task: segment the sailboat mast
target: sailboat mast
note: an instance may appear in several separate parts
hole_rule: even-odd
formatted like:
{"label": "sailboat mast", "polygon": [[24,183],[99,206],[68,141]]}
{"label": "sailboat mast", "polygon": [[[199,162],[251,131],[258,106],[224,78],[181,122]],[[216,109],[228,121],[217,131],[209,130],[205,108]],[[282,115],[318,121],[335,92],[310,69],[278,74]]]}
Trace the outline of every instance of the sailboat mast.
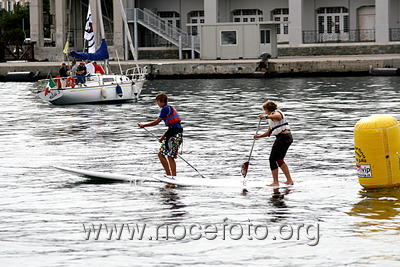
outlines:
{"label": "sailboat mast", "polygon": [[99,0],[97,0],[97,8],[99,19],[98,18],[100,28],[101,40],[105,39],[105,33],[103,21],[101,5],[101,1]]}
{"label": "sailboat mast", "polygon": [[[98,18],[100,28],[100,32],[101,40],[105,40],[105,33],[103,21],[102,10],[101,5],[101,1],[99,0],[97,0],[97,4]],[[105,59],[105,70],[106,74],[110,74],[109,73],[108,59]]]}

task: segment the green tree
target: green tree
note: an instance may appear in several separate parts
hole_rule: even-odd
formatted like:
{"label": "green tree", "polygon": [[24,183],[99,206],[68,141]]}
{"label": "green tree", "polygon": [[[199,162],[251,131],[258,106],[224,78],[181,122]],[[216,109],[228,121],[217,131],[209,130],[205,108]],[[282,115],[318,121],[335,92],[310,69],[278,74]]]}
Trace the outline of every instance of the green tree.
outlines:
{"label": "green tree", "polygon": [[19,42],[23,42],[26,36],[29,36],[29,7],[24,7],[19,4],[16,4],[13,11],[0,10],[0,41],[8,43]]}

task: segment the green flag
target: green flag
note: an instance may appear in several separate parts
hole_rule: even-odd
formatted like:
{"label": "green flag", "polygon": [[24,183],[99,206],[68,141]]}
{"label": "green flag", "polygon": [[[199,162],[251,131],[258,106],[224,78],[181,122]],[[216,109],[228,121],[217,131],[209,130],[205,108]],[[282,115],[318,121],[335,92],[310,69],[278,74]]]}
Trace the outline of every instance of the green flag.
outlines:
{"label": "green flag", "polygon": [[52,88],[56,86],[56,85],[52,78],[50,77],[48,84],[49,87]]}

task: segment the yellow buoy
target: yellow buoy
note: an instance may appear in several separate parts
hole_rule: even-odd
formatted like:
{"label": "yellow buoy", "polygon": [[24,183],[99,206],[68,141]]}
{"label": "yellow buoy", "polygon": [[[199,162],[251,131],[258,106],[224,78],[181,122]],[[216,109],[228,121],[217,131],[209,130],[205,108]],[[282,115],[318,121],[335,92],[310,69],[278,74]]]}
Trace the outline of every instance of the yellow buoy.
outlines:
{"label": "yellow buoy", "polygon": [[368,189],[381,188],[388,188],[400,186],[400,126],[398,121],[394,117],[387,115],[372,115],[357,122],[354,128],[354,142],[357,171],[359,182],[363,187]]}

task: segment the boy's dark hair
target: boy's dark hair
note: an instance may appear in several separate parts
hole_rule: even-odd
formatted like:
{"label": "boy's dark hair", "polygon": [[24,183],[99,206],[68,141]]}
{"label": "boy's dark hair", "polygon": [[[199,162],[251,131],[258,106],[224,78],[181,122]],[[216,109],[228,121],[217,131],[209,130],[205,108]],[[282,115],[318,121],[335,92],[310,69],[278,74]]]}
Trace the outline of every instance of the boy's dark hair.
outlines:
{"label": "boy's dark hair", "polygon": [[160,101],[161,102],[166,103],[168,102],[168,98],[166,94],[162,93],[158,93],[160,94],[156,95],[156,100]]}

